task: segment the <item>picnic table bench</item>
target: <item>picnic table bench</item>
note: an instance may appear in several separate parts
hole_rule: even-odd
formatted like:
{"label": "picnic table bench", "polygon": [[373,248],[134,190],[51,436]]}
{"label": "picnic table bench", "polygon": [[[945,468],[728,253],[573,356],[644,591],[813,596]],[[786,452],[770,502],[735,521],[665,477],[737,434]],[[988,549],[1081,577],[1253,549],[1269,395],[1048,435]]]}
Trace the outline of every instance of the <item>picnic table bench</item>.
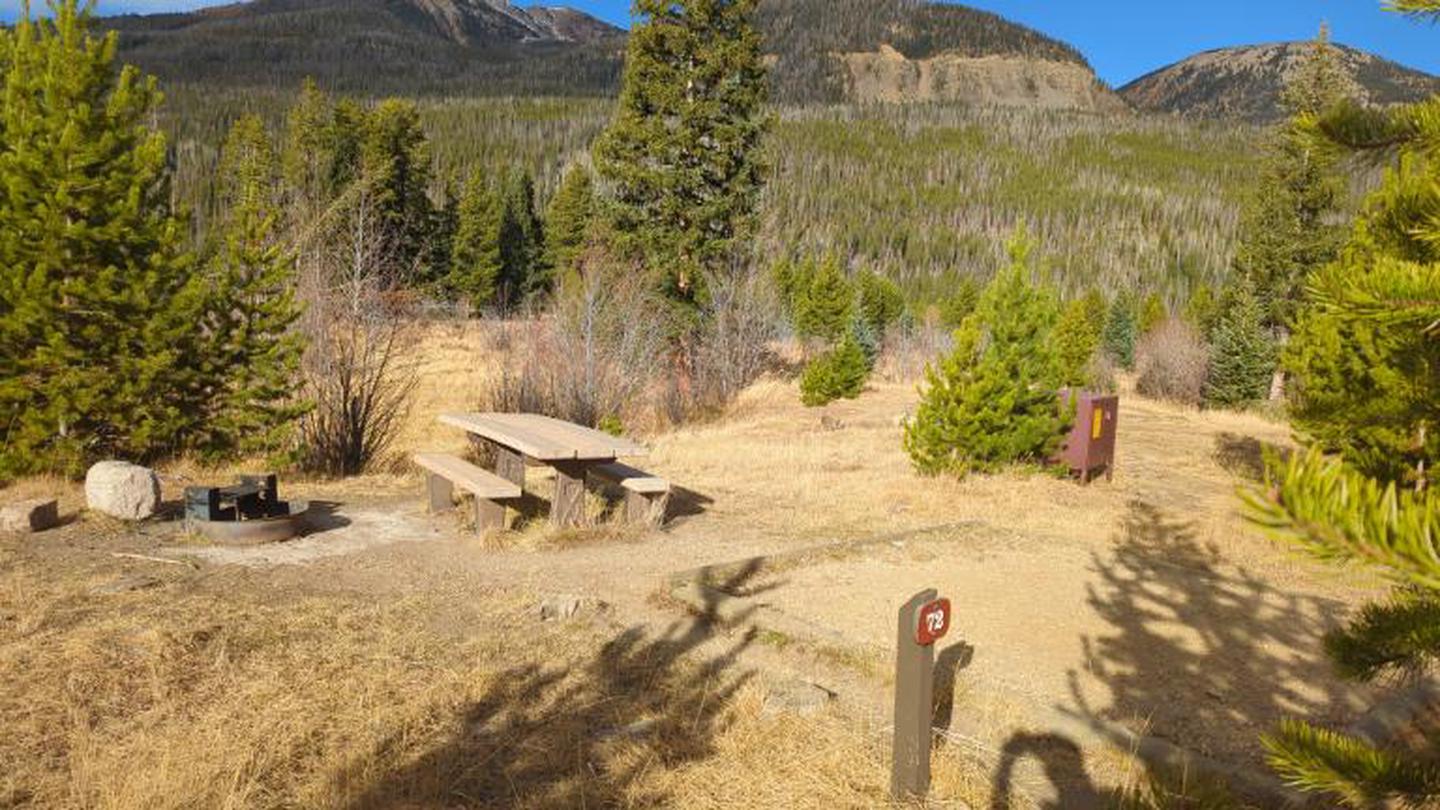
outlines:
{"label": "picnic table bench", "polygon": [[[488,447],[495,464],[493,474],[450,455],[445,468],[460,478],[475,481],[478,488],[498,493],[494,478],[515,488],[502,493],[485,496],[471,488],[478,500],[483,496],[497,501],[518,496],[524,486],[527,464],[550,466],[555,472],[555,487],[551,507],[551,522],[560,527],[580,526],[585,522],[584,497],[587,478],[615,483],[625,491],[627,519],[662,523],[670,485],[665,481],[620,463],[616,460],[647,455],[649,450],[636,442],[554,418],[533,414],[501,413],[445,413],[438,418],[441,423],[464,430],[473,441]],[[416,462],[434,475],[447,476],[416,456]],[[450,493],[431,491],[432,509],[439,498],[448,498]],[[432,466],[440,463],[434,458],[427,459]],[[488,506],[492,522],[494,510]]]}

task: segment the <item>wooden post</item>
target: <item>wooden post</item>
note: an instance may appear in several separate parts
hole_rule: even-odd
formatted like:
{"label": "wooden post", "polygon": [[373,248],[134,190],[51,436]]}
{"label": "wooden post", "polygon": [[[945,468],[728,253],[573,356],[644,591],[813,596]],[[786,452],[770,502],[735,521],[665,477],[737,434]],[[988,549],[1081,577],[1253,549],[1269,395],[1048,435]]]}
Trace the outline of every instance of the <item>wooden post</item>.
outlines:
{"label": "wooden post", "polygon": [[442,513],[454,508],[453,495],[453,483],[444,477],[434,473],[427,473],[427,488],[429,511],[433,514]]}
{"label": "wooden post", "polygon": [[494,442],[489,442],[495,457],[495,471],[497,475],[517,485],[523,490],[525,482],[526,468],[524,456],[516,451]]}
{"label": "wooden post", "polygon": [[668,506],[669,492],[655,493],[642,493],[629,490],[625,490],[625,516],[627,522],[646,524],[657,527],[663,526]]}
{"label": "wooden post", "polygon": [[559,462],[551,462],[555,472],[555,492],[551,505],[551,523],[558,527],[571,527],[585,525],[585,484],[587,463],[571,461]]}
{"label": "wooden post", "polygon": [[932,645],[922,645],[918,642],[919,610],[938,597],[936,589],[927,589],[914,596],[900,608],[898,616],[894,717],[894,733],[891,786],[892,797],[899,800],[926,796],[930,784],[930,763],[934,652]]}
{"label": "wooden post", "polygon": [[500,502],[476,496],[475,501],[475,521],[477,534],[492,529],[503,529],[505,525],[505,506]]}

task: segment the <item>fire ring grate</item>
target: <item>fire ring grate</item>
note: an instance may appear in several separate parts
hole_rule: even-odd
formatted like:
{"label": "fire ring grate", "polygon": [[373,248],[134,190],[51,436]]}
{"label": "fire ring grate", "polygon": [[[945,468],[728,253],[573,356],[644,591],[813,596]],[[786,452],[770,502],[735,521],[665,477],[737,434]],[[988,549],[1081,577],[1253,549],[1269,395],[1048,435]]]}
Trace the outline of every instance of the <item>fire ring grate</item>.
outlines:
{"label": "fire ring grate", "polygon": [[272,473],[240,476],[238,484],[220,487],[194,486],[185,489],[185,518],[187,526],[213,542],[224,545],[247,546],[278,542],[292,538],[303,531],[309,504],[304,501],[281,501],[278,496],[277,476]]}

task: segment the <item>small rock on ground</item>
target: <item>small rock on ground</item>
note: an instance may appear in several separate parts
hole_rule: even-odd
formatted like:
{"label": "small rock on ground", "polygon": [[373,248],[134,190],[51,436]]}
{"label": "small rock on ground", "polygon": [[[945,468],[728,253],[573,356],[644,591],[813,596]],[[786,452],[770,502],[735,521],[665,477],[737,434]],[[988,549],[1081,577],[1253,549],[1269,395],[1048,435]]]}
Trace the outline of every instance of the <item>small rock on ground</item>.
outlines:
{"label": "small rock on ground", "polygon": [[539,613],[541,621],[566,620],[571,619],[584,610],[592,608],[603,608],[605,603],[579,596],[566,594],[548,598],[541,602],[539,609]]}
{"label": "small rock on ground", "polygon": [[126,575],[96,586],[90,589],[91,593],[97,595],[113,595],[148,589],[162,584],[160,579],[144,575]]}
{"label": "small rock on ground", "polygon": [[26,533],[43,531],[59,524],[59,517],[57,501],[53,499],[37,498],[10,504],[0,507],[0,531]]}
{"label": "small rock on ground", "polygon": [[838,693],[814,682],[802,680],[787,680],[770,687],[762,714],[769,716],[782,712],[789,712],[802,715],[808,715],[819,711],[838,698]]}

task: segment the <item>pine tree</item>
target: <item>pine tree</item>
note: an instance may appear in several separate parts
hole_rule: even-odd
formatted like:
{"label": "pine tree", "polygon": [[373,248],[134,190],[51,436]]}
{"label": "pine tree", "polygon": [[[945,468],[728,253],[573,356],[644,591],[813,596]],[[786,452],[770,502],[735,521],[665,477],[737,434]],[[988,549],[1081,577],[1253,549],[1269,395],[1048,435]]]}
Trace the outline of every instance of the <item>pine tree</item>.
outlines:
{"label": "pine tree", "polygon": [[1263,311],[1249,280],[1242,277],[1224,297],[1224,304],[1214,327],[1205,397],[1210,405],[1220,407],[1241,407],[1265,399],[1268,394],[1275,362],[1275,347],[1271,333],[1263,326]]}
{"label": "pine tree", "polygon": [[500,209],[499,244],[501,267],[498,283],[501,302],[506,306],[517,306],[533,295],[547,289],[549,280],[541,264],[543,252],[543,240],[540,223],[535,213],[533,182],[528,172],[518,167],[509,173],[501,190]]}
{"label": "pine tree", "polygon": [[817,262],[813,257],[805,259],[796,269],[797,276],[793,283],[793,302],[794,324],[797,332],[801,337],[817,339],[829,343],[835,343],[846,333],[854,313],[856,294],[854,288],[843,272],[839,258],[832,254]]}
{"label": "pine tree", "polygon": [[941,325],[951,329],[958,329],[974,311],[980,298],[980,288],[972,278],[966,276],[957,285],[953,292],[939,302],[939,318]]}
{"label": "pine tree", "polygon": [[1058,304],[1052,292],[1030,282],[1029,245],[1021,231],[1010,243],[1011,265],[997,276],[985,290],[976,310],[958,329],[953,353],[927,369],[921,404],[904,429],[904,446],[917,470],[924,474],[964,474],[974,471],[992,471],[1014,463],[1045,463],[1058,446],[1067,423],[1057,392],[1064,378],[1051,338],[1058,318]]}
{"label": "pine tree", "polygon": [[809,407],[819,407],[840,398],[855,399],[862,392],[870,370],[863,348],[854,336],[847,334],[832,350],[810,361],[802,374],[800,382],[803,404]]}
{"label": "pine tree", "polygon": [[499,199],[476,170],[467,179],[458,208],[456,233],[453,243],[449,287],[477,312],[495,304],[503,267],[500,243],[502,213]]}
{"label": "pine tree", "polygon": [[1135,315],[1130,301],[1123,295],[1117,295],[1111,304],[1102,336],[1102,345],[1107,355],[1124,369],[1133,369],[1135,360],[1135,348],[1138,330]]}
{"label": "pine tree", "polygon": [[441,204],[433,207],[421,263],[428,271],[423,281],[428,293],[443,296],[449,293],[448,285],[452,277],[451,261],[455,250],[454,244],[459,224],[459,210],[460,200],[455,191],[454,182],[448,178],[443,183],[440,194]]}
{"label": "pine tree", "polygon": [[169,208],[165,138],[151,126],[160,97],[154,81],[130,67],[115,71],[116,36],[89,34],[94,4],[57,0],[50,19],[31,19],[28,4],[14,27],[0,29],[0,66],[4,101],[0,113],[0,345],[0,476],[52,470],[74,474],[95,458],[113,455],[142,461],[175,448],[188,420],[179,405],[187,371],[180,347],[193,338],[201,296],[184,244],[185,229]]}
{"label": "pine tree", "polygon": [[[330,110],[329,124],[324,134],[324,142],[329,149],[316,157],[323,158],[328,157],[328,164],[325,168],[325,197],[327,201],[337,197],[361,178],[364,171],[364,142],[367,136],[369,113],[355,100],[348,98],[339,98]],[[386,155],[382,150],[380,156]]]}
{"label": "pine tree", "polygon": [[1095,335],[1099,336],[1103,334],[1109,317],[1109,305],[1103,293],[1099,289],[1092,288],[1081,298],[1086,319]]}
{"label": "pine tree", "polygon": [[210,289],[197,358],[202,364],[198,377],[204,388],[191,441],[194,447],[209,456],[262,453],[277,458],[290,451],[294,422],[306,409],[295,398],[302,340],[291,328],[301,313],[295,297],[295,258],[277,240],[277,161],[263,122],[255,115],[238,119],[225,142],[217,174],[224,219],[222,243],[206,265]]}
{"label": "pine tree", "polygon": [[[1092,310],[1093,302],[1081,298],[1070,301],[1064,308],[1056,324],[1052,340],[1062,374],[1062,383],[1066,386],[1084,386],[1090,382],[1090,363],[1100,345],[1100,331],[1096,326]],[[1101,298],[1102,313],[1104,304]]]}
{"label": "pine tree", "polygon": [[287,113],[280,162],[280,169],[289,193],[287,204],[298,210],[293,214],[302,221],[307,220],[328,200],[331,157],[333,143],[331,126],[332,106],[329,100],[312,79],[307,79],[303,84],[298,98]]}
{"label": "pine tree", "polygon": [[882,339],[888,330],[903,314],[905,307],[905,298],[899,287],[891,280],[881,276],[870,270],[866,270],[858,275],[857,282],[859,301],[859,314],[876,341]]}
{"label": "pine tree", "polygon": [[1202,339],[1208,339],[1212,332],[1219,314],[1219,308],[1212,288],[1208,285],[1200,285],[1193,290],[1183,310],[1183,317],[1198,333]]}
{"label": "pine tree", "polygon": [[418,272],[414,279],[422,282],[434,278],[434,269],[418,266],[425,256],[433,215],[429,192],[431,180],[431,160],[426,137],[420,124],[418,108],[412,101],[390,99],[383,101],[364,117],[360,155],[364,179],[375,193],[374,202],[385,225],[392,248],[402,263]]}
{"label": "pine tree", "polygon": [[582,164],[577,163],[567,171],[548,208],[545,223],[545,265],[560,285],[578,273],[577,262],[591,231],[591,223],[596,207],[591,171]]}
{"label": "pine tree", "polygon": [[1163,298],[1157,293],[1152,292],[1144,300],[1141,306],[1137,327],[1139,335],[1146,335],[1168,319],[1169,313]]}
{"label": "pine tree", "polygon": [[1323,27],[1306,60],[1284,89],[1281,98],[1291,118],[1270,133],[1267,154],[1261,168],[1258,184],[1242,215],[1234,264],[1237,274],[1247,277],[1261,303],[1264,326],[1282,340],[1293,318],[1307,275],[1333,260],[1341,242],[1341,229],[1328,221],[1344,200],[1345,186],[1334,151],[1319,144],[1303,123],[1345,101],[1345,81],[1333,46],[1329,42],[1328,29]]}
{"label": "pine tree", "polygon": [[634,11],[638,21],[629,34],[624,76],[616,115],[593,149],[597,170],[615,188],[609,211],[621,248],[639,256],[657,277],[657,285],[679,303],[692,305],[703,300],[704,274],[723,269],[739,238],[751,230],[765,171],[760,147],[770,119],[764,108],[767,86],[760,37],[753,23],[758,0],[635,0]]}
{"label": "pine tree", "polygon": [[[1398,587],[1390,600],[1368,606],[1345,627],[1326,637],[1326,647],[1342,675],[1363,681],[1424,670],[1440,657],[1440,499],[1429,479],[1440,450],[1434,435],[1440,408],[1440,219],[1440,165],[1432,159],[1440,150],[1440,96],[1384,113],[1344,107],[1311,121],[1315,132],[1351,148],[1401,150],[1398,163],[1368,204],[1340,258],[1312,279],[1291,347],[1303,390],[1297,424],[1311,441],[1311,450],[1272,470],[1269,487],[1249,494],[1250,517],[1259,525],[1325,559],[1375,566]],[[1292,720],[1264,739],[1273,765],[1294,787],[1324,793],[1350,807],[1428,807],[1440,802],[1440,753],[1431,734],[1415,740],[1366,740]],[[1395,9],[1440,20],[1440,0],[1396,0]],[[1340,457],[1325,457],[1324,450],[1341,450]],[[1316,396],[1325,398],[1325,408],[1315,409]]]}

